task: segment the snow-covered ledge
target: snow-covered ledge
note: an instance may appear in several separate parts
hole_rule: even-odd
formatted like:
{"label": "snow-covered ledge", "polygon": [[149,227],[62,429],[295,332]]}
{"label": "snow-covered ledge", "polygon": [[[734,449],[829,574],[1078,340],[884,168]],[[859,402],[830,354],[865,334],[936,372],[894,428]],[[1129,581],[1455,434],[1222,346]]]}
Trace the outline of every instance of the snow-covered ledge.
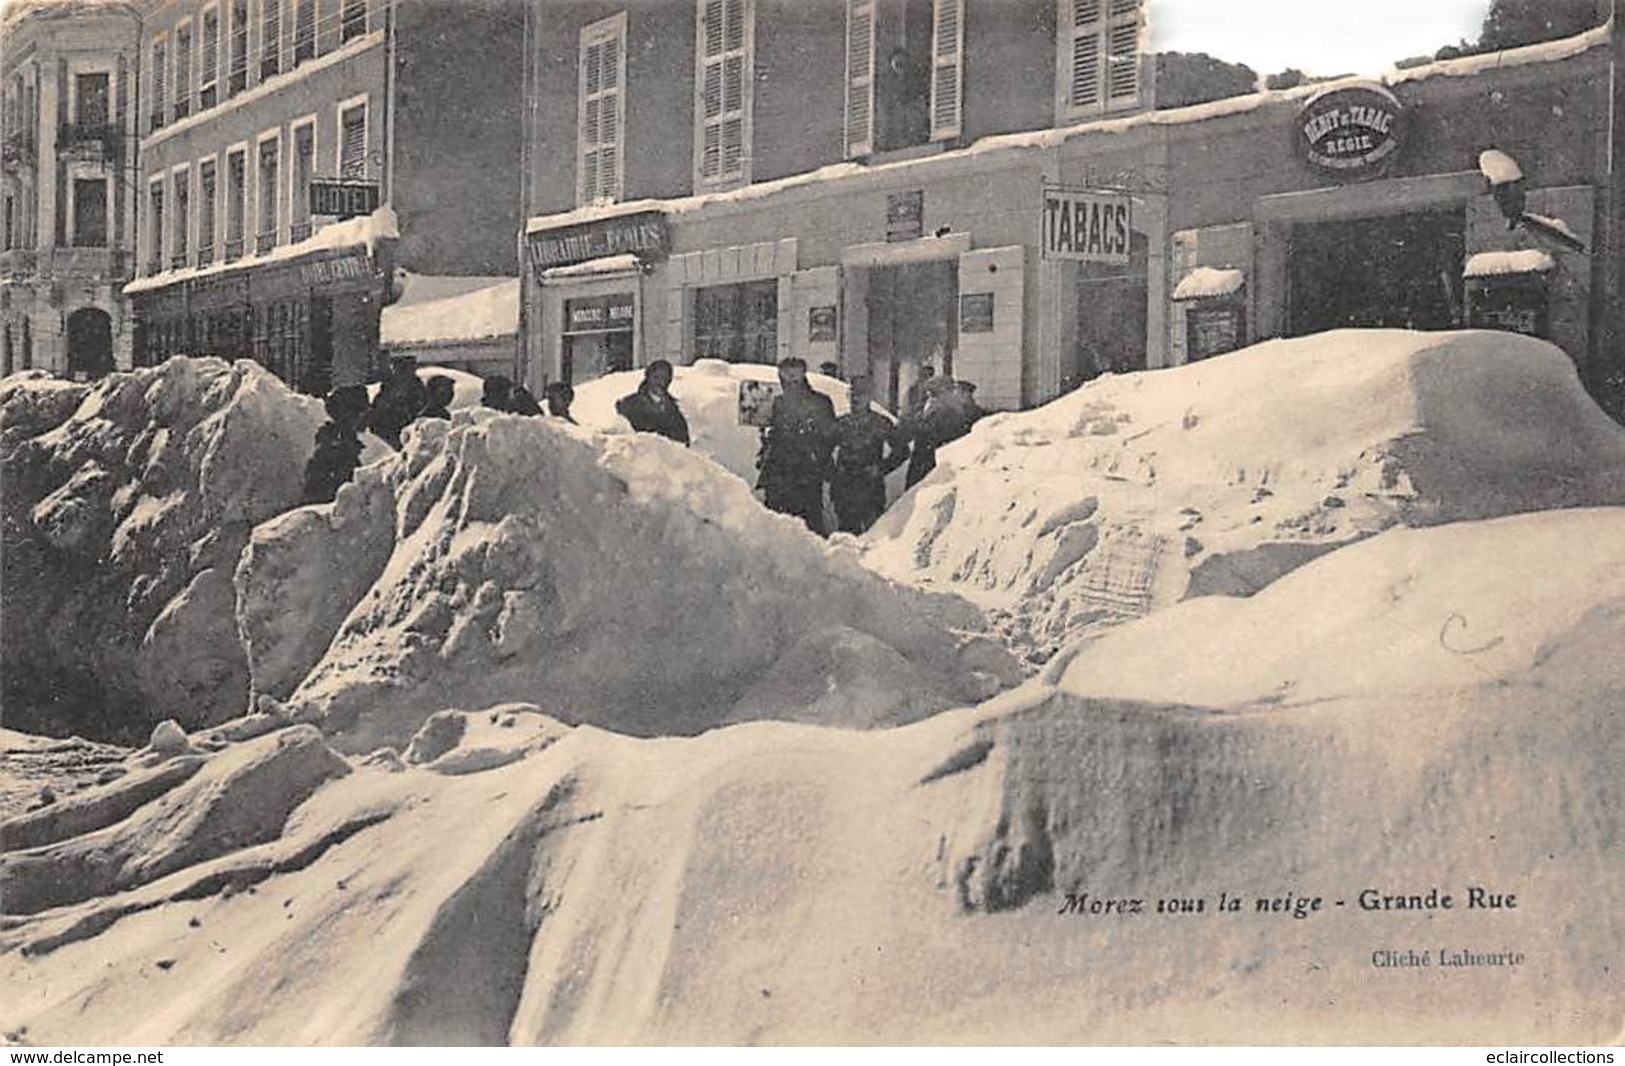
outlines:
{"label": "snow-covered ledge", "polygon": [[374,255],[378,241],[399,238],[398,220],[392,207],[384,206],[369,215],[328,224],[302,241],[277,246],[269,252],[258,255],[246,255],[230,262],[217,262],[209,266],[169,270],[135,279],[124,287],[123,294],[130,295],[162,288],[184,281],[226,274],[299,257],[316,251],[365,246],[368,254]]}
{"label": "snow-covered ledge", "polygon": [[1208,267],[1197,267],[1183,277],[1173,291],[1172,297],[1173,301],[1180,301],[1227,296],[1239,292],[1245,283],[1245,273],[1238,269],[1223,269]]}
{"label": "snow-covered ledge", "polygon": [[1527,249],[1512,251],[1494,251],[1477,253],[1468,258],[1462,275],[1468,279],[1526,274],[1546,273],[1555,269],[1556,264],[1550,253],[1537,249]]}

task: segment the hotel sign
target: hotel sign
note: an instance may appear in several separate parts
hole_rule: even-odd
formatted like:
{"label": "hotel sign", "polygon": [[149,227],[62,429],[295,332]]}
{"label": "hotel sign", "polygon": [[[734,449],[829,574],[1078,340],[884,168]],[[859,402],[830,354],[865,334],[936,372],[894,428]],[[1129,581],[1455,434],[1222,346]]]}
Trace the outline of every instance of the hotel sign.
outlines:
{"label": "hotel sign", "polygon": [[1046,188],[1043,193],[1041,224],[1043,259],[1104,263],[1122,266],[1129,264],[1132,244],[1132,197],[1123,193],[1078,191]]}
{"label": "hotel sign", "polygon": [[380,190],[378,183],[314,179],[309,183],[310,213],[319,216],[334,216],[343,219],[368,215],[379,208]]}
{"label": "hotel sign", "polygon": [[553,268],[616,255],[634,254],[644,258],[661,258],[670,248],[665,214],[660,211],[644,211],[531,233],[528,241],[533,268],[538,272]]}
{"label": "hotel sign", "polygon": [[1398,150],[1402,140],[1403,104],[1383,86],[1373,84],[1352,86],[1328,91],[1311,98],[1300,112],[1295,136],[1299,152],[1314,169],[1343,180],[1363,178],[1376,173],[1388,158]]}

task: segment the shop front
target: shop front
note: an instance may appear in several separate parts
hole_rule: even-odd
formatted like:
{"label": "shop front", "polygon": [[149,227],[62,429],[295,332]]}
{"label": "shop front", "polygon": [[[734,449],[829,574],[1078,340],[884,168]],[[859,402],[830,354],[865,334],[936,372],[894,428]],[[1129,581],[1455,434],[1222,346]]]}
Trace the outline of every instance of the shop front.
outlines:
{"label": "shop front", "polygon": [[160,284],[161,278],[141,279],[127,288],[138,324],[136,365],[154,365],[175,354],[255,360],[296,390],[319,396],[336,386],[365,383],[379,376],[379,316],[383,305],[393,242],[380,240],[370,253],[366,246],[321,249],[301,256],[206,272]]}
{"label": "shop front", "polygon": [[524,282],[523,344],[527,365],[521,376],[534,391],[556,380],[576,385],[644,364],[645,280],[669,252],[669,232],[663,211],[641,211],[532,230],[525,237],[529,270]]}

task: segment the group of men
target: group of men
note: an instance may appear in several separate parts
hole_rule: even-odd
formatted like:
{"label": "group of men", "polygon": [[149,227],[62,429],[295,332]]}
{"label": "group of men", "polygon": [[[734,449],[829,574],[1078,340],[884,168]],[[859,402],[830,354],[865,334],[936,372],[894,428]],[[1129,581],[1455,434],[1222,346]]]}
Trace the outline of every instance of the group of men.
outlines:
{"label": "group of men", "polygon": [[[867,376],[851,380],[851,410],[837,418],[831,398],[811,387],[805,361],[791,357],[777,364],[781,392],[774,399],[767,425],[762,429],[757,484],[769,509],[800,518],[815,534],[828,535],[823,495],[827,484],[839,531],[857,534],[869,529],[886,508],[885,477],[908,462],[907,483],[911,486],[933,469],[937,447],[964,435],[984,412],[973,400],[974,385],[926,374],[897,423],[874,409],[874,387]],[[670,390],[674,372],[670,363],[660,360],[650,364],[638,389],[617,402],[617,410],[635,431],[656,433],[686,445],[690,443],[689,426]]]}

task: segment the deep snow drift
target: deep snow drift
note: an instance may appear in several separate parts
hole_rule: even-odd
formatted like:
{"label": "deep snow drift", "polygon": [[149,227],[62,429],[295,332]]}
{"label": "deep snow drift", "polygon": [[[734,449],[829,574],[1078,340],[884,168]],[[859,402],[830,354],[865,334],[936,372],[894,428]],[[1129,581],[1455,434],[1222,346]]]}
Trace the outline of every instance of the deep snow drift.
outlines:
{"label": "deep snow drift", "polygon": [[1550,344],[1512,334],[1343,331],[1302,339],[1269,342],[1195,365],[1097,380],[1036,411],[985,418],[969,437],[939,451],[937,471],[890,511],[867,537],[866,564],[898,579],[956,591],[1004,616],[1011,643],[1041,661],[1062,644],[1195,595],[1251,593],[1313,557],[1395,525],[1419,526],[1560,507],[1625,503],[1625,433],[1585,395],[1569,358]]}
{"label": "deep snow drift", "polygon": [[[700,359],[692,365],[675,367],[671,391],[689,424],[693,448],[754,487],[757,481],[756,461],[760,442],[759,429],[738,423],[738,391],[741,382],[778,382],[776,366],[752,364],[733,364],[717,359]],[[582,425],[611,433],[631,433],[630,428],[614,407],[616,401],[635,390],[644,378],[642,370],[610,374],[577,387],[572,413]],[[838,417],[850,411],[850,387],[843,381],[818,373],[808,373],[810,387],[830,398]],[[888,495],[893,498],[902,493],[902,470],[888,478]]]}
{"label": "deep snow drift", "polygon": [[[96,848],[122,859],[109,895],[14,918],[0,935],[0,981],[20,992],[0,1005],[0,1026],[32,1043],[1195,1042],[1601,1043],[1618,1037],[1625,1000],[1616,969],[1625,938],[1619,766],[1624,754],[1625,508],[1557,512],[1387,534],[1313,562],[1253,598],[1196,600],[1116,631],[1029,684],[980,707],[877,733],[758,721],[692,738],[640,740],[549,723],[528,706],[443,721],[416,768],[388,758],[356,762],[347,774],[298,726],[211,752],[217,737],[193,737],[194,770],[169,795],[122,822],[92,817],[96,795],[26,825],[32,846],[5,861],[36,886]],[[1423,895],[1435,887],[1455,900],[1451,910],[1367,911],[1361,893]],[[1427,971],[1376,968],[1379,949],[1423,949],[1436,959]],[[204,846],[202,826],[237,819],[247,846],[226,852]],[[1143,900],[1141,913],[1065,913],[1072,898]],[[1515,965],[1439,966],[1440,952],[1519,955]],[[1306,620],[1286,655],[1273,642],[1290,619]],[[1474,887],[1501,906],[1468,907]],[[1188,901],[1186,913],[1157,912],[1166,899]],[[274,758],[299,772],[264,774]],[[280,837],[264,835],[291,808]]]}
{"label": "deep snow drift", "polygon": [[194,726],[242,714],[248,693],[246,661],[235,631],[232,574],[252,526],[297,504],[316,429],[325,418],[320,402],[294,393],[254,363],[175,359],[159,367],[112,375],[94,386],[64,383],[36,370],[0,382],[0,518],[4,540],[5,633],[0,645],[7,727],[60,734],[79,729],[103,736],[144,736],[155,720],[172,717]]}
{"label": "deep snow drift", "polygon": [[982,616],[964,601],[901,587],[861,567],[852,549],[830,546],[757,504],[744,484],[695,452],[650,435],[601,435],[552,419],[531,419],[480,412],[460,413],[454,423],[418,422],[400,459],[363,469],[332,505],[297,510],[257,528],[237,574],[239,625],[249,649],[254,691],[337,734],[349,751],[405,742],[429,713],[448,707],[475,710],[510,700],[530,701],[559,717],[641,734],[693,732],[731,720],[777,716],[851,726],[896,724],[985,696],[1021,676],[1004,651],[981,637]]}

